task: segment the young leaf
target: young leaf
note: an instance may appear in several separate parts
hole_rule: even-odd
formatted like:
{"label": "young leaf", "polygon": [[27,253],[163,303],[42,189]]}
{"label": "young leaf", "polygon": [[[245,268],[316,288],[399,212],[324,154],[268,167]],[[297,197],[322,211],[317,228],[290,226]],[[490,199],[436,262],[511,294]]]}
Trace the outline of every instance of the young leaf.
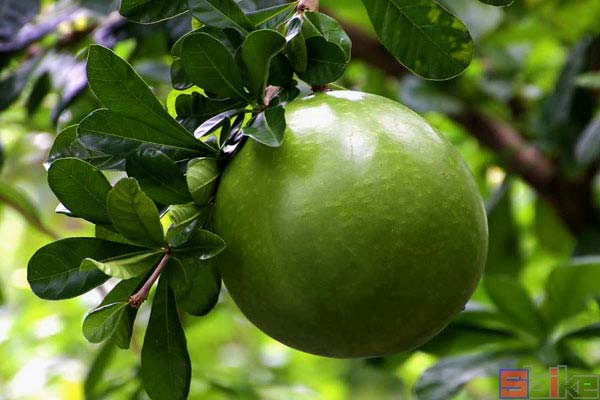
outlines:
{"label": "young leaf", "polygon": [[89,271],[80,271],[80,265],[85,258],[91,258],[102,261],[124,254],[140,251],[139,247],[92,238],[68,238],[51,243],[38,250],[29,261],[27,275],[28,281],[34,293],[41,298],[52,300],[64,299],[78,296],[104,283],[109,277],[99,270]]}
{"label": "young leaf", "polygon": [[254,29],[253,24],[234,0],[189,0],[189,7],[192,14],[197,20],[210,27],[223,28],[233,28],[237,29],[244,34]]}
{"label": "young leaf", "polygon": [[161,250],[150,252],[146,251],[130,254],[126,254],[100,262],[89,258],[84,259],[80,267],[80,271],[91,271],[97,269],[112,277],[124,279],[129,279],[140,276],[146,273],[156,265],[160,259],[163,253]]}
{"label": "young leaf", "polygon": [[213,191],[214,185],[220,173],[216,159],[210,158],[198,158],[189,162],[186,176],[188,187],[196,204],[203,206],[207,204]]}
{"label": "young leaf", "polygon": [[[336,20],[324,14],[316,12],[306,12],[305,15],[306,20],[304,24],[303,34],[306,40],[307,39],[315,35],[321,35],[329,42],[339,45],[344,51],[346,58],[346,62],[349,62],[351,57],[351,40],[342,27]],[[315,33],[311,34],[307,28],[309,26],[315,30]]]}
{"label": "young leaf", "polygon": [[130,20],[140,23],[153,23],[165,20],[176,16],[187,11],[187,0],[171,0],[167,1],[161,0],[146,0],[142,1],[136,0],[121,0],[120,11],[121,15]]}
{"label": "young leaf", "polygon": [[114,157],[103,153],[91,150],[83,146],[77,139],[77,125],[72,125],[61,131],[56,137],[47,157],[47,162],[51,163],[59,159],[66,158],[74,158],[81,159],[101,169],[119,169],[120,165],[114,162]]}
{"label": "young leaf", "polygon": [[486,292],[502,316],[506,318],[507,322],[516,328],[521,329],[529,333],[535,337],[544,338],[546,334],[546,329],[542,317],[524,288],[512,279],[501,275],[491,275],[484,280]]}
{"label": "young leaf", "polygon": [[250,83],[250,88],[257,98],[262,99],[264,96],[265,87],[267,82],[270,65],[273,57],[283,50],[286,44],[286,39],[274,30],[256,30],[248,35],[242,46],[241,52],[241,56],[247,70]]}
{"label": "young leaf", "polygon": [[469,64],[473,55],[474,45],[467,29],[462,22],[435,1],[411,0],[362,0],[375,30],[383,44],[402,64],[422,78],[440,80],[449,79],[461,73]]}
{"label": "young leaf", "polygon": [[[141,147],[150,147],[158,149],[175,161],[187,159],[199,155],[206,154],[205,148],[209,145],[195,139],[186,131],[186,137],[180,136],[175,137],[142,122],[131,119],[106,109],[99,109],[90,114],[78,125],[78,140],[87,148],[124,159]],[[211,152],[215,152],[211,147]]]}
{"label": "young leaf", "polygon": [[284,19],[294,10],[297,5],[297,1],[289,3],[277,5],[270,7],[251,12],[246,15],[254,27],[258,27],[271,21],[274,20],[281,22],[280,19]]}
{"label": "young leaf", "polygon": [[48,172],[48,182],[50,187],[60,201],[76,216],[98,224],[106,224],[110,225],[111,221],[107,212],[106,205],[106,199],[108,194],[112,187],[102,172],[92,165],[84,161],[74,158],[65,158],[54,161]]}
{"label": "young leaf", "polygon": [[110,217],[116,230],[129,240],[135,243],[152,248],[161,247],[165,245],[164,234],[158,211],[154,203],[141,190],[137,182],[134,178],[124,178],[117,183],[107,196],[107,206]]}
{"label": "young leaf", "polygon": [[247,95],[243,87],[243,82],[241,73],[232,55],[223,43],[206,33],[199,32],[191,34],[185,38],[182,44],[183,63],[186,73],[195,84],[209,92],[224,98],[239,98],[246,99]]}
{"label": "young leaf", "polygon": [[87,340],[92,343],[99,343],[111,337],[117,329],[120,320],[126,310],[128,303],[126,302],[117,302],[100,307],[94,310],[85,317],[83,324],[83,333]]}
{"label": "young leaf", "polygon": [[188,395],[191,377],[191,364],[187,348],[187,344],[184,331],[179,318],[174,295],[168,284],[166,277],[160,279],[154,298],[150,317],[143,344],[141,359],[141,375],[145,390],[153,400],[185,400]]}
{"label": "young leaf", "polygon": [[[184,144],[192,149],[196,148],[203,149],[207,154],[214,153],[214,149],[203,143],[195,141],[188,131],[176,122],[163,107],[148,86],[129,64],[107,48],[93,44],[89,51],[87,66],[87,76],[90,87],[102,104],[113,112],[132,120],[136,120],[150,127],[145,129],[146,131],[159,132],[161,136],[170,137],[169,143],[175,143]],[[122,130],[128,131],[132,128]]]}
{"label": "young leaf", "polygon": [[192,201],[191,195],[187,187],[185,176],[179,167],[167,156],[159,150],[151,148],[142,148],[128,157],[126,168],[128,176],[136,178],[143,191],[152,199],[159,203],[167,205],[188,203]]}
{"label": "young leaf", "polygon": [[196,230],[192,235],[190,239],[185,246],[175,248],[173,251],[174,256],[180,259],[191,258],[195,258],[201,260],[206,260],[215,257],[225,249],[226,245],[223,239],[217,235],[207,230]]}
{"label": "young leaf", "polygon": [[218,301],[221,288],[221,277],[219,272],[217,263],[211,262],[202,262],[194,258],[189,258],[181,261],[175,259],[169,270],[169,283],[174,292],[177,304],[179,308],[194,316],[201,316],[205,315],[212,310]]}
{"label": "young leaf", "polygon": [[314,36],[306,40],[307,56],[308,61],[306,71],[299,73],[299,77],[304,81],[312,85],[323,85],[333,82],[342,76],[347,65],[344,50],[337,44],[332,42],[328,42],[323,36]]}
{"label": "young leaf", "polygon": [[271,147],[278,147],[282,145],[284,137],[284,133],[286,128],[285,113],[283,107],[279,106],[268,109],[258,116],[252,126],[248,126],[243,129],[243,134],[250,137],[258,142]]}

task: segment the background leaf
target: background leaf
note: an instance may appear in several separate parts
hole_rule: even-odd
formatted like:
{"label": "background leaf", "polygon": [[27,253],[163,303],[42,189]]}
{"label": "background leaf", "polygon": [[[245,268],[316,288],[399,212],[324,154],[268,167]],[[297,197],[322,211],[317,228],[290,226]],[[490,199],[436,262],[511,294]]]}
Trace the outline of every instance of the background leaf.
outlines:
{"label": "background leaf", "polygon": [[159,0],[122,0],[119,12],[125,17],[133,21],[141,23],[152,23],[171,18],[187,11],[187,0],[171,0],[167,1]]}

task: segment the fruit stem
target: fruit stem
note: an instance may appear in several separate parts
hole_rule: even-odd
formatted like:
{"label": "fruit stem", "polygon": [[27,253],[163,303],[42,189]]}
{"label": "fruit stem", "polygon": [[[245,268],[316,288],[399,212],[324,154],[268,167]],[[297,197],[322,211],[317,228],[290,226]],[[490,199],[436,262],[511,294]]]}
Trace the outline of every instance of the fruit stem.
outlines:
{"label": "fruit stem", "polygon": [[158,265],[146,282],[144,284],[140,290],[129,298],[129,304],[135,308],[139,308],[143,302],[147,299],[151,288],[168,264],[171,256],[171,250],[169,247],[164,254]]}
{"label": "fruit stem", "polygon": [[309,11],[314,12],[318,12],[319,10],[319,0],[300,0],[298,4],[298,11],[303,12]]}

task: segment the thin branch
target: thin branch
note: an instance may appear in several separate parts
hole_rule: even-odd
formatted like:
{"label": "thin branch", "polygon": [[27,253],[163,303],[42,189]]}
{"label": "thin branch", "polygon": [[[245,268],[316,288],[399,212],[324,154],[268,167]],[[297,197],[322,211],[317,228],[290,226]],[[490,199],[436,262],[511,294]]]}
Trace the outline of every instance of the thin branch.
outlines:
{"label": "thin branch", "polygon": [[129,298],[129,304],[135,308],[139,308],[141,305],[148,297],[150,290],[161,274],[167,266],[171,256],[170,250],[167,250],[164,254],[158,265],[146,282],[144,284],[140,290]]}
{"label": "thin branch", "polygon": [[308,11],[315,12],[319,11],[319,0],[300,0],[298,4],[298,9],[301,13],[302,12]]}

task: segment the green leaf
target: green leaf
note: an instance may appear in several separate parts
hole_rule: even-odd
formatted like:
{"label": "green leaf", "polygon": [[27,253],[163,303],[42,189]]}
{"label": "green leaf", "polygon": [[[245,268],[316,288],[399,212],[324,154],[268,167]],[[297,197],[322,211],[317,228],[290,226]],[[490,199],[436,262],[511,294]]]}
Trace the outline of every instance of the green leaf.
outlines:
{"label": "green leaf", "polygon": [[484,283],[486,292],[504,319],[514,327],[529,333],[535,337],[542,338],[546,337],[546,328],[542,317],[524,288],[516,282],[514,278],[500,275],[486,277]]}
{"label": "green leaf", "polygon": [[443,358],[432,367],[426,370],[421,376],[415,387],[416,396],[420,400],[428,400],[451,399],[461,390],[464,385],[476,377],[481,377],[497,375],[499,368],[509,368],[516,363],[516,357],[507,351],[502,352],[482,353]]}
{"label": "green leaf", "polygon": [[268,74],[271,62],[274,56],[283,50],[286,44],[285,38],[277,32],[272,30],[263,29],[252,32],[247,37],[242,46],[241,53],[241,57],[248,73],[248,77],[251,91],[258,98],[263,99],[265,88],[268,78]]}
{"label": "green leaf", "polygon": [[304,81],[311,85],[324,85],[334,81],[342,76],[347,65],[346,61],[346,57],[342,48],[337,44],[328,41],[324,38],[320,36],[314,36],[306,40],[307,54],[307,58],[308,62],[306,70],[303,72],[297,71],[300,78]]}
{"label": "green leaf", "polygon": [[[99,307],[118,302],[128,302],[130,296],[140,289],[147,277],[147,275],[143,275],[138,277],[121,281],[108,293],[100,304]],[[115,331],[112,336],[112,340],[119,348],[128,349],[130,345],[133,331],[133,326],[137,313],[137,308],[131,307],[127,307],[121,318]]]}
{"label": "green leaf", "polygon": [[209,208],[207,207],[199,208],[194,205],[188,206],[176,206],[180,209],[172,208],[168,214],[173,222],[167,232],[166,239],[169,244],[174,247],[178,247],[183,245],[189,241],[195,231],[203,226],[207,221],[209,214]]}
{"label": "green leaf", "polygon": [[174,292],[178,307],[188,313],[195,316],[201,316],[205,315],[212,310],[218,301],[221,288],[221,278],[217,263],[211,262],[202,262],[194,258],[189,258],[182,261],[175,259],[171,260],[175,262],[169,267],[169,283]]}
{"label": "green leaf", "polygon": [[34,293],[41,298],[52,300],[71,298],[81,295],[105,282],[109,277],[100,271],[80,271],[80,265],[85,258],[91,258],[102,261],[124,254],[140,251],[139,247],[92,238],[68,238],[51,243],[41,248],[33,255],[28,264],[27,279]]}
{"label": "green leaf", "polygon": [[188,163],[187,174],[186,176],[188,187],[196,204],[202,206],[207,204],[212,195],[215,183],[220,174],[216,159],[210,158],[199,158],[193,160]]}
{"label": "green leaf", "polygon": [[188,203],[192,201],[191,195],[187,187],[185,176],[181,170],[170,158],[160,151],[152,148],[142,148],[131,155],[128,159],[126,168],[128,176],[136,178],[143,191],[152,199],[159,203],[167,205]]}
{"label": "green leaf", "polygon": [[267,110],[259,115],[251,126],[248,126],[243,129],[243,134],[261,143],[270,147],[278,147],[282,145],[284,138],[284,134],[286,127],[285,112],[282,106],[278,106],[276,107],[267,109]]}
{"label": "green leaf", "polygon": [[600,155],[600,116],[597,116],[591,121],[579,137],[575,146],[575,159],[580,166],[587,166],[598,159]]}
{"label": "green leaf", "polygon": [[291,64],[295,71],[301,73],[305,72],[308,66],[308,53],[305,38],[300,30],[292,39],[288,41],[285,52]]}
{"label": "green leaf", "polygon": [[115,228],[127,239],[134,243],[153,248],[165,246],[164,234],[158,210],[152,200],[142,192],[137,182],[134,178],[124,178],[117,183],[109,193],[107,199],[108,212]]}
{"label": "green leaf", "polygon": [[[159,132],[161,137],[170,137],[167,143],[178,143],[193,149],[195,148],[204,150],[207,154],[214,153],[214,149],[203,143],[195,140],[188,131],[176,122],[163,107],[158,99],[143,80],[127,62],[108,49],[98,45],[90,45],[87,67],[87,76],[90,87],[102,104],[113,112],[148,126],[145,130],[152,132]],[[125,127],[122,131],[131,131]]]}
{"label": "green leaf", "polygon": [[193,16],[202,23],[211,27],[222,28],[234,28],[243,33],[255,29],[252,23],[248,18],[234,0],[189,0],[188,4]]}
{"label": "green leaf", "polygon": [[449,79],[461,73],[469,64],[473,56],[474,46],[468,30],[462,22],[435,1],[425,0],[362,0],[377,34],[384,45],[401,63],[416,74],[424,78],[438,80]]}
{"label": "green leaf", "polygon": [[247,17],[254,27],[258,27],[274,19],[284,18],[290,14],[294,10],[297,5],[297,1],[289,3],[277,5],[270,7],[251,12],[246,15]]}
{"label": "green leaf", "polygon": [[209,98],[197,92],[189,94],[181,94],[176,98],[175,107],[178,121],[188,129],[193,132],[198,126],[209,119],[230,109],[238,109],[245,106],[245,102],[239,100],[229,99],[222,100]]}
{"label": "green leaf", "polygon": [[508,6],[512,4],[514,0],[478,0],[481,2],[485,4],[496,6],[502,6],[500,7]]}
{"label": "green leaf", "polygon": [[191,364],[187,348],[187,344],[184,331],[179,318],[174,295],[168,285],[168,280],[163,278],[159,282],[154,298],[150,317],[144,340],[141,357],[141,374],[144,388],[152,400],[183,400],[187,398],[189,390],[191,377]]}
{"label": "green leaf", "polygon": [[344,51],[346,58],[346,62],[349,62],[351,57],[351,50],[352,44],[351,40],[342,27],[336,20],[324,14],[316,12],[306,12],[305,15],[306,20],[304,23],[303,34],[306,40],[307,39],[313,36],[305,27],[310,26],[317,32],[315,33],[324,37],[327,41],[339,45]]}
{"label": "green leaf", "polygon": [[119,322],[125,311],[128,304],[127,302],[120,302],[110,304],[97,308],[86,316],[83,323],[83,333],[87,340],[92,343],[99,343],[111,337],[117,329]]}
{"label": "green leaf", "polygon": [[106,240],[110,241],[134,245],[133,243],[127,240],[124,236],[119,233],[114,231],[112,226],[109,228],[105,226],[99,225],[95,225],[95,232],[94,236],[97,238]]}
{"label": "green leaf", "polygon": [[97,269],[112,277],[124,279],[128,279],[140,276],[146,273],[156,265],[163,254],[162,250],[150,252],[146,251],[130,254],[126,254],[101,262],[88,258],[84,259],[80,267],[81,271],[91,271]]}
{"label": "green leaf", "polygon": [[124,159],[140,148],[154,148],[161,151],[175,161],[179,161],[205,154],[204,148],[206,144],[198,145],[201,141],[196,140],[192,135],[186,132],[187,137],[175,137],[144,123],[121,115],[106,109],[101,109],[95,111],[82,120],[77,129],[78,140],[88,148],[97,151]]}
{"label": "green leaf", "polygon": [[84,391],[85,399],[92,400],[100,400],[101,398],[98,388],[103,381],[107,368],[115,353],[116,348],[112,342],[106,342],[100,349],[93,360],[85,378],[84,385]]}
{"label": "green leaf", "polygon": [[186,73],[189,76],[193,83],[209,92],[225,98],[240,98],[245,99],[248,97],[243,87],[243,82],[241,72],[236,63],[232,55],[223,43],[206,33],[199,32],[187,36],[182,43],[183,63]]}
{"label": "green leaf", "polygon": [[187,0],[170,0],[166,1],[162,0],[121,0],[120,11],[121,15],[130,20],[140,23],[152,23],[162,21],[176,16],[187,11]]}
{"label": "green leaf", "polygon": [[115,163],[114,157],[97,151],[91,150],[83,146],[77,139],[77,125],[72,125],[61,131],[56,137],[48,155],[47,162],[52,162],[64,158],[76,158],[81,159],[101,169],[111,169],[120,167],[118,161]]}
{"label": "green leaf", "polygon": [[546,282],[546,297],[542,305],[542,309],[545,313],[550,327],[554,326],[564,319],[571,317],[583,310],[589,301],[594,297],[600,295],[600,288],[597,283],[600,282],[600,257],[596,256],[589,256],[575,258],[570,265],[562,266],[553,269]]}
{"label": "green leaf", "polygon": [[53,238],[58,238],[58,234],[51,229],[48,225],[43,222],[39,211],[36,206],[26,193],[16,187],[0,181],[0,204],[4,204],[14,209],[32,226],[41,232]]}
{"label": "green leaf", "polygon": [[93,223],[110,225],[111,221],[107,212],[106,205],[106,199],[108,194],[112,187],[102,172],[92,165],[84,161],[74,158],[65,158],[54,161],[48,172],[48,182],[50,187],[58,199],[76,216],[87,220]]}
{"label": "green leaf", "polygon": [[222,252],[227,247],[223,239],[217,235],[209,231],[200,229],[195,231],[185,246],[175,248],[173,251],[174,256],[180,259],[191,258],[195,258],[199,260],[207,260],[216,256]]}

